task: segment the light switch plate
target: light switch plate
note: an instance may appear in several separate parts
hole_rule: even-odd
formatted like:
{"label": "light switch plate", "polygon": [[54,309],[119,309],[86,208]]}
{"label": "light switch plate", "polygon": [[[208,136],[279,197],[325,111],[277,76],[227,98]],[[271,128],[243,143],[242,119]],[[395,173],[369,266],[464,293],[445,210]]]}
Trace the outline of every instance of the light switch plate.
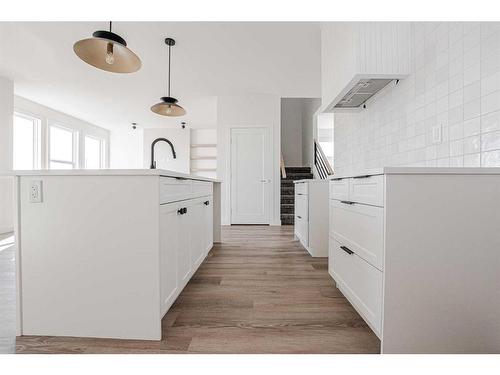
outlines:
{"label": "light switch plate", "polygon": [[29,192],[30,196],[30,202],[33,203],[41,203],[42,201],[42,181],[40,180],[32,180],[30,184],[30,188]]}
{"label": "light switch plate", "polygon": [[433,127],[432,128],[432,143],[441,143],[442,141],[442,129],[441,125],[437,125]]}

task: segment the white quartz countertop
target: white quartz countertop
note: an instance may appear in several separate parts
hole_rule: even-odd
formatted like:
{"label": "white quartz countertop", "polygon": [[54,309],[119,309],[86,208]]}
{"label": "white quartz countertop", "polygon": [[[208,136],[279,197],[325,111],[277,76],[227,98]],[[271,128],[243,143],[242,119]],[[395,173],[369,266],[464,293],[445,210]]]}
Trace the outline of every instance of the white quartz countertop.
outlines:
{"label": "white quartz countertop", "polygon": [[294,180],[293,183],[302,183],[306,182],[311,183],[323,183],[327,181],[326,179],[302,179],[300,180]]}
{"label": "white quartz countertop", "polygon": [[172,171],[160,169],[79,169],[74,169],[72,170],[19,170],[9,171],[4,173],[0,172],[0,175],[23,176],[159,176],[179,178],[220,183],[221,180],[209,178]]}
{"label": "white quartz countertop", "polygon": [[364,171],[341,174],[335,174],[329,177],[329,179],[339,179],[355,177],[388,174],[446,174],[469,175],[475,175],[473,174],[481,175],[500,174],[500,167],[479,167],[475,168],[445,167],[385,167],[377,169],[372,169]]}

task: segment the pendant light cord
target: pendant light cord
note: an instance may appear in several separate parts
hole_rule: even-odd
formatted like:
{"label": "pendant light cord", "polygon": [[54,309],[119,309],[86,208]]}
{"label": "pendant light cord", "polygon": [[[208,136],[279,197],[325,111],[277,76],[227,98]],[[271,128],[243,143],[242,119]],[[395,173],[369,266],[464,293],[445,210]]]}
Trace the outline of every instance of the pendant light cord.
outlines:
{"label": "pendant light cord", "polygon": [[170,97],[170,80],[171,62],[171,47],[169,44],[168,49],[168,92],[167,96]]}

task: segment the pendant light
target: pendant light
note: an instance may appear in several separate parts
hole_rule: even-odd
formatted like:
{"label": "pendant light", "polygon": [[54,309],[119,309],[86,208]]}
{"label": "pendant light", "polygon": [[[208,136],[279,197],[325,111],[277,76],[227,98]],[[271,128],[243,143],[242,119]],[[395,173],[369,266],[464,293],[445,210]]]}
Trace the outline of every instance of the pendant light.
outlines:
{"label": "pendant light", "polygon": [[131,73],[141,69],[141,61],[137,55],[127,47],[126,41],[118,35],[112,32],[112,23],[110,20],[109,25],[109,31],[95,31],[91,38],[84,39],[79,41],[74,44],[73,49],[77,56],[85,62],[95,67],[106,71],[118,73]]}
{"label": "pendant light", "polygon": [[167,96],[159,99],[162,101],[154,105],[151,108],[152,111],[160,115],[174,117],[178,116],[182,116],[186,114],[186,110],[177,104],[178,100],[170,96],[170,79],[171,57],[171,47],[175,45],[175,40],[170,38],[166,38],[165,42],[168,46],[168,77]]}

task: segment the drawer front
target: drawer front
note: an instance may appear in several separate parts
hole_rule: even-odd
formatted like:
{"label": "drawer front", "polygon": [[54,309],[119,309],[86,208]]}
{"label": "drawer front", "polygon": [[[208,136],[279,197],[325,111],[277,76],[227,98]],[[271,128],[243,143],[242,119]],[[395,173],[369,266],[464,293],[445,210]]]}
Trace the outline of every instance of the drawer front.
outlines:
{"label": "drawer front", "polygon": [[307,195],[308,193],[308,183],[304,182],[299,182],[301,183],[295,183],[295,192],[296,194],[300,194]]}
{"label": "drawer front", "polygon": [[308,247],[308,237],[309,233],[308,226],[308,221],[304,218],[296,214],[295,216],[294,227],[295,235],[297,236],[304,247]]}
{"label": "drawer front", "polygon": [[355,254],[350,254],[343,250],[339,242],[331,238],[330,243],[331,264],[332,268],[331,274],[337,283],[337,286],[367,322],[374,330],[379,337],[381,332],[382,310],[382,299],[383,291],[382,287],[383,279],[383,273],[359,257]]}
{"label": "drawer front", "polygon": [[213,185],[211,182],[203,181],[192,181],[192,191],[193,197],[199,197],[204,196],[213,195]]}
{"label": "drawer front", "polygon": [[170,178],[168,177],[160,177],[160,204],[161,204],[192,198],[192,181],[190,180]]}
{"label": "drawer front", "polygon": [[346,178],[345,179],[335,180],[330,180],[329,185],[329,199],[345,200],[349,200],[349,180],[350,179]]}
{"label": "drawer front", "polygon": [[349,184],[349,201],[357,202],[372,205],[383,207],[384,205],[384,175],[374,175],[374,176],[355,178],[351,178]]}
{"label": "drawer front", "polygon": [[295,211],[295,215],[307,221],[308,219],[308,196],[306,195],[301,195],[296,193],[295,196],[295,208],[294,206]]}
{"label": "drawer front", "polygon": [[383,271],[384,223],[384,208],[360,204],[347,204],[340,201],[330,200],[330,235],[342,244],[348,247],[359,256],[377,268]]}

